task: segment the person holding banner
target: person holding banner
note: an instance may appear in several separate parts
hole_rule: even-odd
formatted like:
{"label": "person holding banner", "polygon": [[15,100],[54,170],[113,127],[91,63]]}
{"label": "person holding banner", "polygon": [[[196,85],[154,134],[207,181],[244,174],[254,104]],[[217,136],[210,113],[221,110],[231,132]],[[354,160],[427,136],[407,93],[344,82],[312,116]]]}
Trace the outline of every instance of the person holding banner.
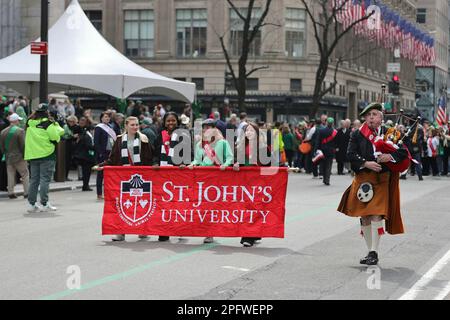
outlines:
{"label": "person holding banner", "polygon": [[[233,165],[234,158],[232,149],[227,141],[216,127],[215,124],[215,120],[211,119],[207,119],[202,122],[202,140],[197,143],[195,147],[194,161],[188,166],[191,170],[195,166],[219,166],[220,170],[224,171],[228,167]],[[210,243],[214,242],[214,237],[206,237],[203,243]]]}
{"label": "person holding banner", "polygon": [[[101,172],[104,166],[151,166],[153,163],[153,152],[147,137],[139,132],[139,120],[135,117],[128,117],[125,121],[125,133],[117,138],[112,148],[112,150],[108,159],[94,168],[96,170]],[[116,241],[125,241],[125,234],[116,235],[116,236],[111,240]],[[138,235],[141,239],[146,238],[146,235]]]}
{"label": "person holding banner", "polygon": [[[178,116],[175,112],[165,112],[163,119],[163,127],[156,139],[155,144],[155,152],[154,159],[155,167],[162,166],[174,166],[179,165],[180,168],[184,168],[187,164],[177,164],[177,161],[174,161],[175,153],[174,155],[174,150],[176,146],[184,141],[190,141],[190,136],[184,136],[180,137],[175,131],[180,127],[180,120]],[[159,236],[158,241],[163,242],[171,240],[169,236]],[[183,158],[182,153],[179,157]]]}
{"label": "person holding banner", "polygon": [[400,207],[399,172],[405,169],[397,169],[397,165],[403,164],[407,160],[406,169],[409,165],[407,149],[402,145],[391,147],[392,152],[380,152],[381,149],[387,149],[388,143],[383,140],[380,134],[383,115],[382,110],[382,105],[378,103],[371,103],[359,115],[365,118],[365,123],[351,134],[347,155],[355,175],[352,185],[345,191],[337,210],[351,217],[359,217],[361,222],[361,233],[365,240],[369,252],[367,256],[360,260],[360,264],[377,265],[379,260],[378,255],[379,242],[385,231],[383,220],[385,220],[386,230],[389,234],[403,234],[404,230],[401,216]]}
{"label": "person holding banner", "polygon": [[[241,162],[240,160],[244,160],[242,164],[247,167],[252,166],[260,166],[261,164],[258,157],[259,143],[259,129],[257,125],[251,122],[249,122],[243,129],[245,139],[242,139],[236,146],[237,161],[235,163],[233,167],[234,171],[239,171]],[[245,247],[252,247],[256,241],[260,241],[262,238],[250,237],[242,237],[240,243]],[[244,159],[240,159],[240,154],[244,154]]]}

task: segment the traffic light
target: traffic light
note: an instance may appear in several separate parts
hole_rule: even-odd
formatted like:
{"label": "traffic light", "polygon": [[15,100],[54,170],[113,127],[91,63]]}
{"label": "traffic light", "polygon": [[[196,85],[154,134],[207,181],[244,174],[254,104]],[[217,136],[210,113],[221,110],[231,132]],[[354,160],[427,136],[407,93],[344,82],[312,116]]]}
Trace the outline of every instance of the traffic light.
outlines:
{"label": "traffic light", "polygon": [[394,95],[398,96],[400,92],[400,80],[398,75],[393,75],[392,80],[389,84],[389,93],[391,93]]}

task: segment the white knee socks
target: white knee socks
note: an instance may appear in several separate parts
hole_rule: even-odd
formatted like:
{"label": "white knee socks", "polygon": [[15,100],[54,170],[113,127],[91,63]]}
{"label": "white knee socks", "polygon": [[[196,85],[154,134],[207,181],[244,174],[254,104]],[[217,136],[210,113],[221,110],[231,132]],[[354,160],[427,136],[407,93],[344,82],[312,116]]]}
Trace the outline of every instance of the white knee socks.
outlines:
{"label": "white knee socks", "polygon": [[382,220],[380,221],[373,221],[371,222],[372,236],[371,250],[369,251],[374,251],[378,252],[378,249],[381,236],[384,235],[384,221]]}
{"label": "white knee socks", "polygon": [[369,226],[361,226],[361,232],[363,237],[364,237],[368,250],[371,251],[372,243],[372,236],[371,225],[367,225]]}

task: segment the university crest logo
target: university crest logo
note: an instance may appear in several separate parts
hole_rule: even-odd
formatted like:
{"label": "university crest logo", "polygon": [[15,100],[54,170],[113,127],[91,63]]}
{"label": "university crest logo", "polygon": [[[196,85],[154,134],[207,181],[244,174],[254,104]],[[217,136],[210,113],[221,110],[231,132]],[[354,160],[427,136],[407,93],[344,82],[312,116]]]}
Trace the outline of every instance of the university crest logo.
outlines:
{"label": "university crest logo", "polygon": [[141,175],[136,174],[131,176],[130,181],[121,181],[120,200],[116,199],[118,211],[120,216],[124,222],[131,226],[138,226],[148,221],[155,209],[156,205],[152,195],[152,181],[144,181]]}

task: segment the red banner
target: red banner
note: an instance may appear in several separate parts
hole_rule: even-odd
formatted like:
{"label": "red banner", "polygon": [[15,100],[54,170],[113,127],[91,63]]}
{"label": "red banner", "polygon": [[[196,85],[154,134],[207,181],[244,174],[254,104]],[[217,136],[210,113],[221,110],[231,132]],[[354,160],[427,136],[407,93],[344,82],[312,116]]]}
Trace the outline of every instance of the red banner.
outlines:
{"label": "red banner", "polygon": [[[150,167],[104,167],[105,201],[102,229],[104,235],[113,234],[135,234],[167,236],[218,237],[265,237],[284,238],[285,205],[288,174],[286,168],[261,168],[253,167],[241,168],[240,172],[236,172],[229,168],[225,171],[221,171],[216,167],[197,167],[193,170],[174,167],[162,167],[158,169]],[[270,174],[262,170],[273,169]]]}

